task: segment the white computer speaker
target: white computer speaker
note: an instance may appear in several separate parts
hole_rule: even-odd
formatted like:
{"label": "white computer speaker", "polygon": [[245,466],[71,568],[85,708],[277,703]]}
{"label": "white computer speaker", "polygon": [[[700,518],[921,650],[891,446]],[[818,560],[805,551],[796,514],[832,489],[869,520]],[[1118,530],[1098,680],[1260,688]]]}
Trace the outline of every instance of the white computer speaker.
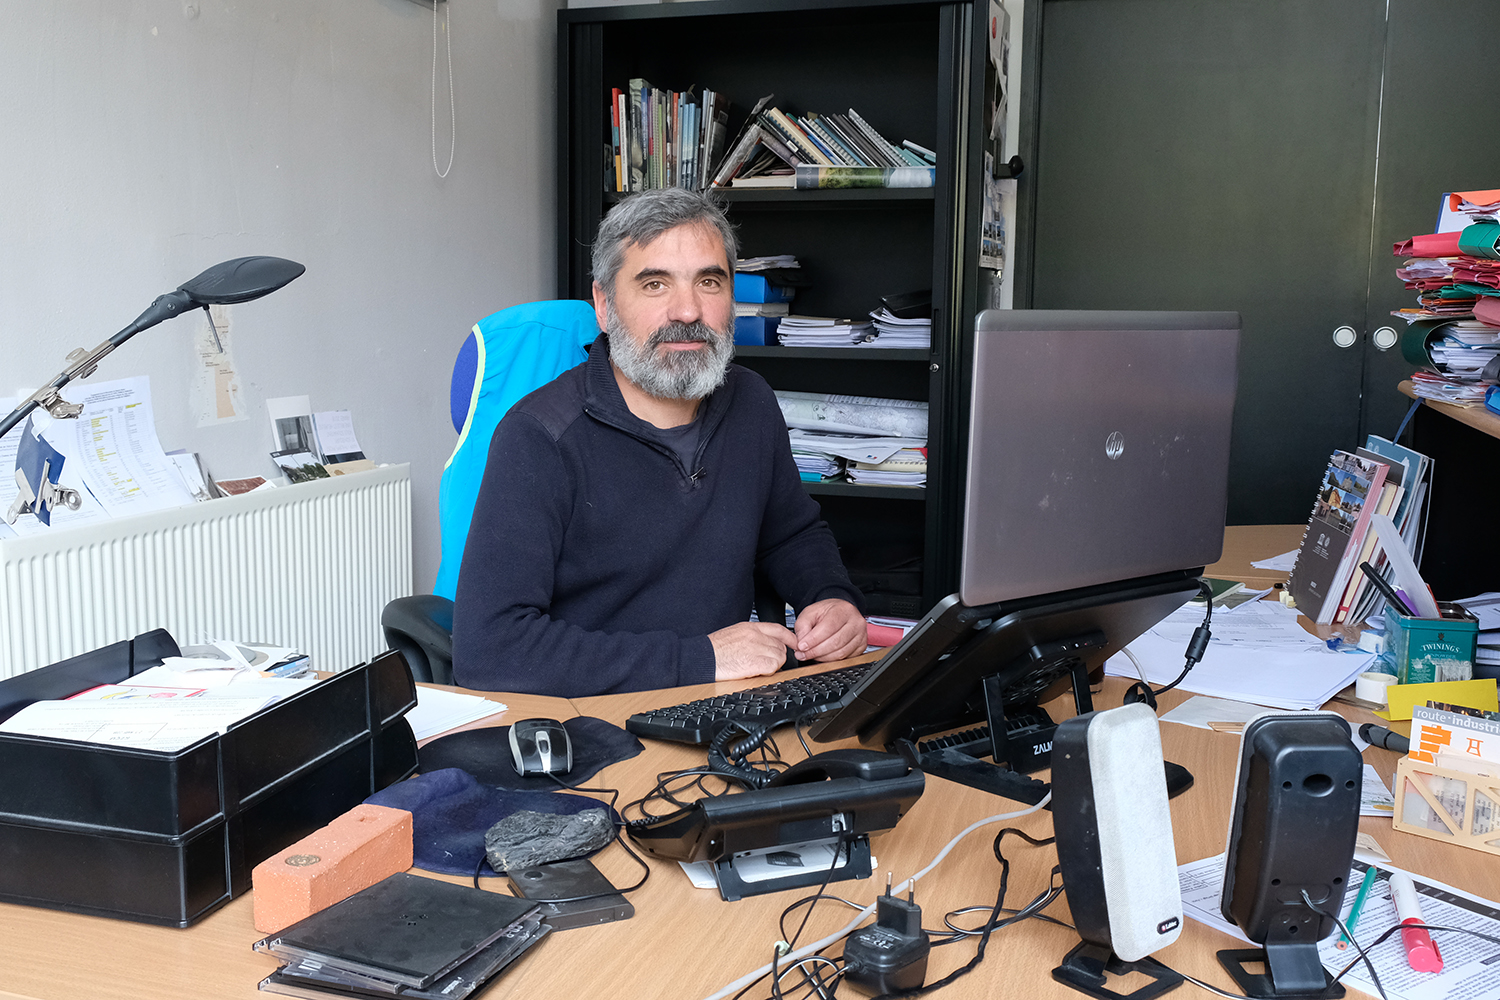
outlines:
{"label": "white computer speaker", "polygon": [[1159,979],[1143,996],[1165,991],[1180,982],[1180,977],[1145,957],[1174,942],[1180,934],[1183,916],[1158,720],[1146,704],[1133,704],[1067,719],[1057,727],[1052,753],[1053,818],[1060,868],[1073,919],[1082,941],[1053,974],[1059,980],[1091,993],[1104,982],[1103,972],[1140,971]]}

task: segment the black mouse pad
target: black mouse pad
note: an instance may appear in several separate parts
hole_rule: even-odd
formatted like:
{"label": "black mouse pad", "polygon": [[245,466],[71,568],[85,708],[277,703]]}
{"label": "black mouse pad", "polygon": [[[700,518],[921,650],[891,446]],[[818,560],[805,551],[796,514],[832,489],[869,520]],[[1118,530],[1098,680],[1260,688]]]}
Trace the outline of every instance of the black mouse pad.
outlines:
{"label": "black mouse pad", "polygon": [[[555,791],[561,787],[558,781],[546,775],[523,777],[516,772],[509,742],[509,725],[462,731],[434,740],[419,749],[419,772],[429,772],[447,768],[461,768],[485,784],[520,790]],[[569,773],[556,776],[562,783],[572,786],[583,785],[591,777],[608,765],[632,758],[642,752],[644,746],[632,734],[601,719],[590,717],[576,717],[563,722],[572,743],[573,765]]]}
{"label": "black mouse pad", "polygon": [[[480,783],[474,776],[454,767],[422,773],[381,790],[365,800],[369,803],[409,811],[413,817],[413,843],[414,865],[427,871],[472,876],[484,855],[484,834],[496,823],[522,810],[569,816],[592,808],[607,807],[607,802],[587,796],[562,793],[554,783],[550,792],[503,789]],[[493,874],[486,865],[481,875]]]}

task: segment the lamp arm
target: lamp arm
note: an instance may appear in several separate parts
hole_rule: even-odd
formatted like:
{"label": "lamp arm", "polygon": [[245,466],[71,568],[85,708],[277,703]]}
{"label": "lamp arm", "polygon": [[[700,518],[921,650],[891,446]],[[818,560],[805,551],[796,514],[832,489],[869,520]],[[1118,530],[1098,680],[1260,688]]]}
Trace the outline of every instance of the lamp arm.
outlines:
{"label": "lamp arm", "polygon": [[198,305],[187,292],[179,289],[160,296],[130,325],[89,351],[79,348],[67,354],[67,367],[14,410],[0,422],[0,438],[39,406],[46,408],[54,417],[65,418],[76,417],[82,410],[81,405],[68,402],[60,397],[59,390],[73,379],[88,377],[96,371],[99,361],[137,333]]}

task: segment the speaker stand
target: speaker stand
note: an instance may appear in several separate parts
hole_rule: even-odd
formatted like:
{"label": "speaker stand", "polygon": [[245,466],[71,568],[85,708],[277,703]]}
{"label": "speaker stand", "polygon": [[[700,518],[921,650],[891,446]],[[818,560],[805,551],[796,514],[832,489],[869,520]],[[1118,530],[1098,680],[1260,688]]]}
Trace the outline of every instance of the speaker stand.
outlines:
{"label": "speaker stand", "polygon": [[[1056,981],[1101,1000],[1148,1000],[1174,989],[1184,981],[1182,976],[1153,959],[1146,957],[1134,962],[1126,962],[1118,958],[1109,947],[1081,941],[1065,957],[1061,965],[1051,971]],[[1121,993],[1109,988],[1109,976],[1122,977],[1136,972],[1153,980],[1128,993]]]}
{"label": "speaker stand", "polygon": [[[1220,963],[1235,980],[1245,995],[1260,1000],[1279,1000],[1284,997],[1300,1000],[1337,1000],[1345,995],[1345,988],[1332,980],[1331,976],[1322,966],[1315,942],[1283,943],[1268,942],[1266,949],[1240,949],[1222,950],[1217,953]],[[1253,973],[1246,969],[1246,963],[1265,964],[1266,974]]]}

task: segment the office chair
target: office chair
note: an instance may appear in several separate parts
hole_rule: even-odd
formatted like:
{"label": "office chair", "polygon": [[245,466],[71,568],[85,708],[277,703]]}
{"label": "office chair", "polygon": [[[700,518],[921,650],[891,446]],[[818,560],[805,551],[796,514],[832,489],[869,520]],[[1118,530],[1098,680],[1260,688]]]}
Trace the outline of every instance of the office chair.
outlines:
{"label": "office chair", "polygon": [[388,646],[401,652],[417,680],[452,684],[453,599],[473,509],[485,470],[491,438],[500,419],[519,399],[584,361],[598,330],[592,305],[578,300],[555,300],[518,305],[496,312],[476,323],[457,354],[450,386],[450,414],[459,438],[441,476],[439,491],[441,560],[433,594],[394,599],[382,610],[381,623]]}

